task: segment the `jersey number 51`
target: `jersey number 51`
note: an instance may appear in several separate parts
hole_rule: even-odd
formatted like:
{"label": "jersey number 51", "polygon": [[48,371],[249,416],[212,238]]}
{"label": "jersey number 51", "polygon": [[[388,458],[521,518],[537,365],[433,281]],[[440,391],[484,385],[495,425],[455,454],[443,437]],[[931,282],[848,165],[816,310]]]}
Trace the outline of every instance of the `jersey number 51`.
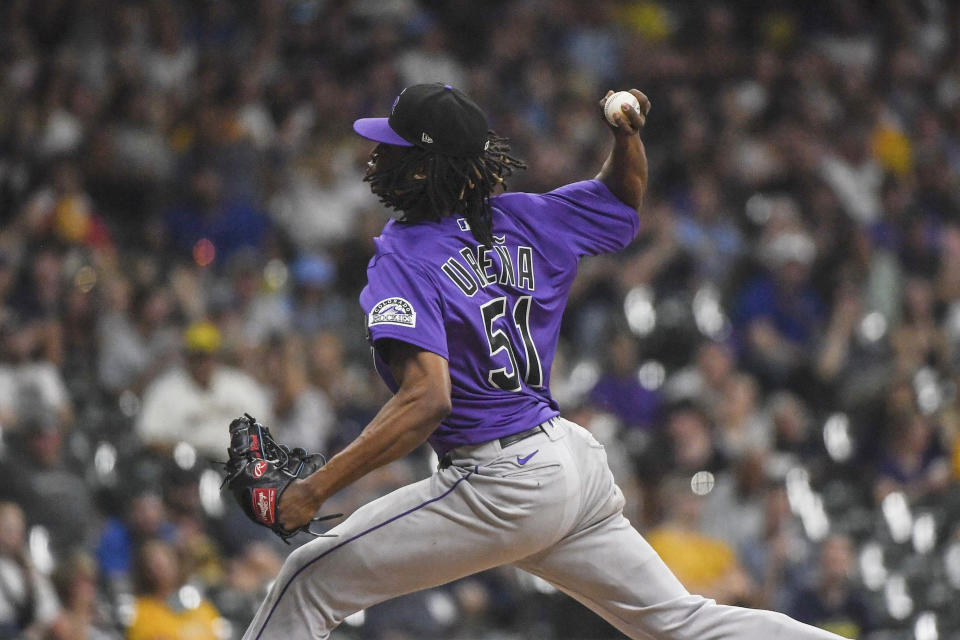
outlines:
{"label": "jersey number 51", "polygon": [[[489,370],[488,379],[491,384],[506,391],[520,391],[521,385],[518,362],[519,353],[509,337],[502,329],[494,327],[494,323],[506,314],[508,306],[507,298],[502,296],[491,300],[480,307],[485,331],[489,347],[490,356],[495,357],[501,350],[506,352],[510,362],[509,370],[505,367]],[[530,387],[543,387],[543,373],[540,358],[530,332],[529,317],[532,301],[531,296],[520,296],[512,309],[512,319],[520,334],[523,344],[523,354],[526,365],[523,381]]]}

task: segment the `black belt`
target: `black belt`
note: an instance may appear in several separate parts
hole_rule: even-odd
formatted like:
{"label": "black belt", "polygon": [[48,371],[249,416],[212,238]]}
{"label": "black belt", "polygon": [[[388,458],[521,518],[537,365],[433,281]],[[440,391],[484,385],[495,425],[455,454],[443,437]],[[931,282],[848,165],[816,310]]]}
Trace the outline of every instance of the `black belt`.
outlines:
{"label": "black belt", "polygon": [[499,443],[502,449],[510,445],[514,444],[525,439],[536,435],[542,432],[545,432],[541,424],[530,429],[506,436],[499,438]]}
{"label": "black belt", "polygon": [[[498,439],[499,445],[503,448],[538,434],[547,432],[541,424],[537,426],[517,433],[502,437]],[[448,468],[452,463],[452,456],[451,452],[447,452],[439,461],[438,468],[440,470]]]}

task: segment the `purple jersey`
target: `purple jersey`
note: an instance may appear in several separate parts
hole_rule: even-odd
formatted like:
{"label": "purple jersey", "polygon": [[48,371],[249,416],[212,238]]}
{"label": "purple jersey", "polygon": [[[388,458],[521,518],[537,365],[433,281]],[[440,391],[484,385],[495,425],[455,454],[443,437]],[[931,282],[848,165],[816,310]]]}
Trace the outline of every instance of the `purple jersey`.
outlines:
{"label": "purple jersey", "polygon": [[[491,199],[494,243],[490,250],[478,246],[464,218],[447,217],[435,222],[406,224],[390,221],[376,240],[376,253],[368,265],[368,284],[360,295],[372,344],[381,339],[398,339],[447,358],[451,381],[452,411],[428,439],[438,455],[462,445],[480,443],[529,429],[558,414],[558,408],[549,391],[549,377],[567,297],[581,257],[620,250],[632,241],[638,230],[637,211],[617,199],[602,182],[591,180],[571,184],[546,194],[507,193]],[[375,351],[377,371],[394,392],[398,386]]]}

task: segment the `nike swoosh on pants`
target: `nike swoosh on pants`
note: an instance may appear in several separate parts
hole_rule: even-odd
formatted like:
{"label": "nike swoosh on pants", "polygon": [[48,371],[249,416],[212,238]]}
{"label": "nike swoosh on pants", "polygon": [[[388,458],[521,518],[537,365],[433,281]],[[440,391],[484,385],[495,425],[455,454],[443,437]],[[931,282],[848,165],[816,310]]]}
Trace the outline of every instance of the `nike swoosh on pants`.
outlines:
{"label": "nike swoosh on pants", "polygon": [[539,450],[535,450],[535,451],[525,457],[517,456],[517,463],[522,466],[526,464],[531,458],[539,452]]}

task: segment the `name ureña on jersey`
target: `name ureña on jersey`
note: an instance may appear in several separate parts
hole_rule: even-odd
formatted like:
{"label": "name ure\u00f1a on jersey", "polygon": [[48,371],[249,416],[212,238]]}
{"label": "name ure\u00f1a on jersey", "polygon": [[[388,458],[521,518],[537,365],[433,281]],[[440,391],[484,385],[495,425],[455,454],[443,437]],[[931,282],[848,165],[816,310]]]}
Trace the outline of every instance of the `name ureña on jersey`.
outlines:
{"label": "name ure\u00f1a on jersey", "polygon": [[532,247],[523,246],[510,246],[502,244],[504,238],[495,236],[495,243],[491,249],[478,244],[474,249],[465,247],[441,265],[441,270],[466,296],[471,297],[480,289],[496,283],[533,292],[535,288],[535,282]]}
{"label": "name ure\u00f1a on jersey", "polygon": [[411,303],[405,299],[400,297],[391,297],[383,300],[376,304],[369,314],[368,326],[383,324],[389,324],[410,327],[416,327],[416,313]]}

